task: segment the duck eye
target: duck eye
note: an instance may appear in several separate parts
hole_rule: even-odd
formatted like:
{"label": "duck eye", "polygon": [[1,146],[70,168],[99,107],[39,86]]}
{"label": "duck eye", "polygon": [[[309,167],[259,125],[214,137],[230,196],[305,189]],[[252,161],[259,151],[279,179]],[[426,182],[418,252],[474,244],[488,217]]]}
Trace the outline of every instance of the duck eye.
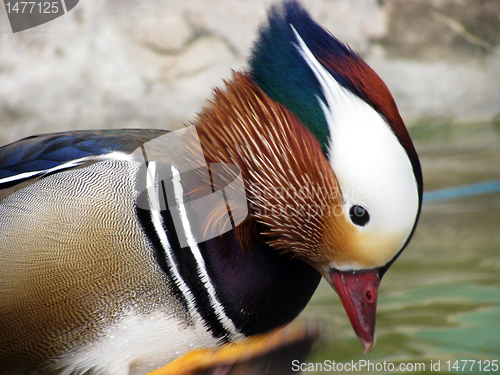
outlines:
{"label": "duck eye", "polygon": [[351,219],[353,223],[359,226],[363,226],[367,224],[370,218],[368,211],[363,207],[359,205],[353,205],[350,209],[349,213]]}

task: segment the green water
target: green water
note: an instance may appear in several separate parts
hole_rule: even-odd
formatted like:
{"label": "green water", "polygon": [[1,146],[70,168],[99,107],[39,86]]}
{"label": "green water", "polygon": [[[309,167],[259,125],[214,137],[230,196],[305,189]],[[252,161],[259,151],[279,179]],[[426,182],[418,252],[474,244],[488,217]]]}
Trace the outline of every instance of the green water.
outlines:
{"label": "green water", "polygon": [[[424,204],[420,223],[411,244],[385,275],[380,288],[377,319],[377,342],[372,352],[364,355],[337,297],[327,284],[323,282],[302,316],[326,322],[324,332],[306,362],[327,364],[322,371],[305,371],[304,374],[366,374],[432,373],[449,374],[500,374],[495,362],[500,368],[500,192],[472,197]],[[496,179],[500,179],[500,132],[491,125],[470,125],[466,127],[421,125],[412,130],[422,164],[426,191]],[[329,361],[344,364],[359,364],[361,359],[374,364],[381,363],[376,367],[355,368],[350,371],[330,371]],[[409,371],[398,371],[400,364],[409,367]],[[386,360],[386,371],[381,367]]]}

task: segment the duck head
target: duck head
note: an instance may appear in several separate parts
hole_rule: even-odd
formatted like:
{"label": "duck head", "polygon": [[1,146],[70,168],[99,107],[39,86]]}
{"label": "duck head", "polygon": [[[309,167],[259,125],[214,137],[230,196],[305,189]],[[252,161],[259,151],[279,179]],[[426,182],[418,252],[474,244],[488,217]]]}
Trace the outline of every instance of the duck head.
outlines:
{"label": "duck head", "polygon": [[422,201],[422,174],[417,154],[392,96],[384,83],[360,57],[313,21],[296,2],[292,1],[271,10],[268,23],[261,31],[252,53],[249,73],[235,73],[232,81],[226,83],[226,90],[216,90],[214,99],[199,116],[196,123],[208,162],[235,163],[242,171],[248,196],[250,217],[236,231],[243,244],[256,233],[279,252],[291,254],[313,266],[338,293],[354,329],[366,352],[371,350],[375,341],[375,316],[379,283],[385,272],[407,245],[415,229]]}

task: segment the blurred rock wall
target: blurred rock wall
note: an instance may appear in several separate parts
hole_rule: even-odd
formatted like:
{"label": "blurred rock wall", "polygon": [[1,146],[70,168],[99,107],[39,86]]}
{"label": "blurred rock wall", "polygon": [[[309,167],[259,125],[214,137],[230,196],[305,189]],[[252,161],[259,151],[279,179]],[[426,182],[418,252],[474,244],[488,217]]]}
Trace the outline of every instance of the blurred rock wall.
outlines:
{"label": "blurred rock wall", "polygon": [[[0,5],[0,145],[31,134],[76,129],[146,127],[174,129],[189,121],[210,95],[211,89],[231,75],[231,69],[244,69],[257,31],[273,0],[82,0],[73,10],[58,19],[32,29],[12,34],[3,1]],[[301,0],[314,19],[360,53],[388,84],[408,125],[424,121],[443,121],[454,123],[492,121],[500,116],[500,0]]]}

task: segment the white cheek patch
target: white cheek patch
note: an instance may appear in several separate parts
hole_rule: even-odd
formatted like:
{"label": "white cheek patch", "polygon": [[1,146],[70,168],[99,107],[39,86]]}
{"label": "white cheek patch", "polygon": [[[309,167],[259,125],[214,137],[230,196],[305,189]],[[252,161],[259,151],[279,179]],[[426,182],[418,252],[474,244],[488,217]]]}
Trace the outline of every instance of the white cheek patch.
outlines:
{"label": "white cheek patch", "polygon": [[377,249],[368,247],[365,251],[381,251],[389,253],[382,258],[389,260],[399,251],[406,241],[415,223],[419,202],[417,184],[409,157],[385,119],[369,105],[357,96],[340,85],[315,57],[294,29],[298,42],[297,48],[314,73],[322,88],[327,103],[318,98],[329,127],[330,137],[329,152],[330,164],[338,180],[345,203],[344,211],[349,215],[349,209],[354,204],[363,205],[370,214],[370,221],[363,227],[355,226],[366,235],[373,234],[376,238],[386,237],[388,246],[393,249]]}

